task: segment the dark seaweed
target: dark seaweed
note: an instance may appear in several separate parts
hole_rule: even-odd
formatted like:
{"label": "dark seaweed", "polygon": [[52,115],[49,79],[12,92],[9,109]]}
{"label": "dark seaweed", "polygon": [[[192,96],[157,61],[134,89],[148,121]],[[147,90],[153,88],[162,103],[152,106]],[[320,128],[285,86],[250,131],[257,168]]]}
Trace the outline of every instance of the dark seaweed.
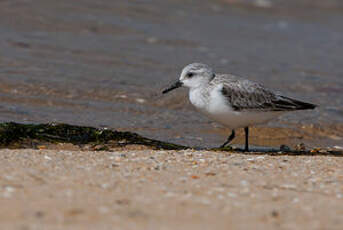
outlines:
{"label": "dark seaweed", "polygon": [[97,145],[98,144],[105,144],[110,141],[115,143],[119,146],[134,145],[142,145],[151,147],[155,149],[175,150],[186,149],[187,147],[166,142],[151,139],[143,137],[135,133],[129,132],[124,132],[107,129],[102,129],[90,127],[77,126],[65,124],[22,124],[12,122],[8,123],[0,123],[0,147],[7,147],[26,139],[38,140],[51,143],[71,143],[76,145],[91,144]]}

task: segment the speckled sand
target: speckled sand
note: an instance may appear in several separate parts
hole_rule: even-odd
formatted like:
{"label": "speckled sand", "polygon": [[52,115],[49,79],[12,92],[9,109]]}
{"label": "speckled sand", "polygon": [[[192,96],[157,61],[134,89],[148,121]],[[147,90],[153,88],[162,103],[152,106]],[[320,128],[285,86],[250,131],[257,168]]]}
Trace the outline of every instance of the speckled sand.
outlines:
{"label": "speckled sand", "polygon": [[230,227],[237,229],[343,229],[343,158],[327,156],[286,156],[248,155],[201,151],[150,151],[91,152],[44,150],[26,150],[0,150],[0,221],[1,229],[98,229],[230,229]]}

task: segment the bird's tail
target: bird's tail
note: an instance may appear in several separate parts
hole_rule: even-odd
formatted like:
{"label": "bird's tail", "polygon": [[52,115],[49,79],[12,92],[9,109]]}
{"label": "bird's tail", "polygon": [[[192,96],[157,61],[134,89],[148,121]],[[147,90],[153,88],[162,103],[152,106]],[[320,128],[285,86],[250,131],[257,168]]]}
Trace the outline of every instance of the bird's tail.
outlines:
{"label": "bird's tail", "polygon": [[314,109],[318,106],[317,105],[305,102],[290,98],[282,96],[281,96],[283,100],[281,101],[285,104],[283,105],[286,106],[290,108],[292,110],[305,110]]}

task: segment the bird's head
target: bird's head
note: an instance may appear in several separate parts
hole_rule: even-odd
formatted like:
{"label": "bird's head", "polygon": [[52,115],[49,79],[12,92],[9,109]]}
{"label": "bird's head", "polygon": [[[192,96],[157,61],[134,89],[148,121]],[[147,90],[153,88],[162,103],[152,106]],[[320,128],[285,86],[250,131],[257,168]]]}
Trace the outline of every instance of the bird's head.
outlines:
{"label": "bird's head", "polygon": [[172,90],[183,86],[193,89],[191,88],[196,88],[207,85],[215,76],[215,75],[213,71],[208,65],[199,63],[192,63],[183,68],[179,80],[166,89],[162,92],[164,94],[171,91]]}

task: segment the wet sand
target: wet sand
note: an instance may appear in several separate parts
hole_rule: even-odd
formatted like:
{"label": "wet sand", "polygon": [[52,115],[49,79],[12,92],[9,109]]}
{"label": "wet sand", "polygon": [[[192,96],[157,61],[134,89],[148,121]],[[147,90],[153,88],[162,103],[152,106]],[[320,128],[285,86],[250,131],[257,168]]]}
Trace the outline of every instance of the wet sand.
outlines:
{"label": "wet sand", "polygon": [[1,149],[0,154],[0,206],[1,229],[161,229],[175,229],[176,225],[180,229],[341,229],[343,209],[343,158],[330,156],[293,156],[283,155],[279,156],[218,152],[183,150],[179,151],[133,150],[129,151],[101,152],[45,150],[32,150],[28,149],[16,150]]}

